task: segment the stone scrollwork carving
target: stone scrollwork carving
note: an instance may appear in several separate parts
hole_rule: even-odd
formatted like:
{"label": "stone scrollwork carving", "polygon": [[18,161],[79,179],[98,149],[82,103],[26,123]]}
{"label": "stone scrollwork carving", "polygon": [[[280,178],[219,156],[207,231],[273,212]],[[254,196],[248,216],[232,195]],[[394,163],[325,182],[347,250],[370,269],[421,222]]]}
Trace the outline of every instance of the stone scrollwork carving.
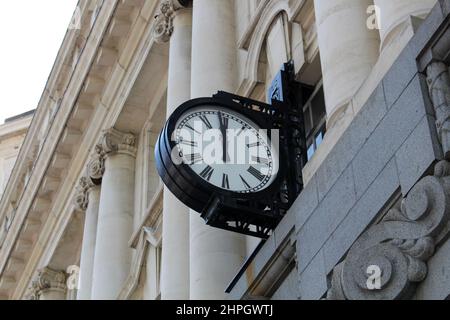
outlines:
{"label": "stone scrollwork carving", "polygon": [[89,191],[93,186],[100,185],[105,170],[104,161],[105,154],[101,145],[96,145],[94,154],[92,156],[86,167],[87,175],[80,178],[79,182],[76,188],[77,191],[74,200],[76,209],[80,211],[86,211],[88,206],[89,198]]}
{"label": "stone scrollwork carving", "polygon": [[[424,280],[427,274],[427,260],[433,255],[437,237],[446,225],[449,219],[450,195],[450,163],[444,160],[436,165],[434,176],[428,176],[419,181],[406,198],[402,201],[400,209],[392,209],[380,223],[368,229],[354,244],[349,251],[345,260],[335,267],[333,273],[331,287],[328,292],[327,299],[372,300],[384,299],[388,300],[409,298],[414,292],[414,284]],[[373,268],[378,268],[378,286],[371,286],[371,277]]]}
{"label": "stone scrollwork carving", "polygon": [[38,272],[36,279],[32,281],[31,288],[30,300],[39,300],[42,293],[42,291],[50,289],[57,290],[65,291],[67,289],[66,282],[66,274],[61,271],[56,271],[47,267]]}
{"label": "stone scrollwork carving", "polygon": [[68,267],[66,271],[67,275],[67,280],[66,282],[68,291],[69,290],[78,290],[79,286],[79,281],[80,267],[76,265],[72,265]]}
{"label": "stone scrollwork carving", "polygon": [[74,201],[75,203],[75,208],[80,211],[86,211],[88,206],[89,198],[89,190],[95,186],[100,185],[105,171],[105,159],[108,155],[116,153],[123,153],[128,154],[134,157],[136,156],[136,137],[130,133],[123,133],[113,128],[103,132],[100,142],[95,146],[95,150],[91,158],[86,167],[86,175],[80,178],[79,182],[76,188],[76,192]]}
{"label": "stone scrollwork carving", "polygon": [[86,210],[88,206],[88,192],[89,188],[93,186],[93,183],[87,177],[84,177],[80,178],[79,183],[77,187],[77,192],[74,200],[76,209],[80,211],[86,211]]}
{"label": "stone scrollwork carving", "polygon": [[99,184],[103,176],[105,170],[104,159],[104,154],[103,149],[101,145],[96,145],[94,155],[93,155],[91,160],[87,165],[87,174],[90,179],[96,184]]}
{"label": "stone scrollwork carving", "polygon": [[101,139],[100,145],[102,149],[105,156],[115,153],[126,153],[132,156],[136,156],[136,138],[134,134],[128,133],[123,133],[113,128],[111,129],[105,130],[103,135]]}
{"label": "stone scrollwork carving", "polygon": [[157,43],[161,43],[168,42],[173,32],[173,16],[174,10],[173,5],[171,1],[163,1],[160,6],[160,12],[155,18],[156,20],[154,25],[153,34],[154,39]]}
{"label": "stone scrollwork carving", "polygon": [[155,23],[153,29],[153,36],[154,40],[158,43],[164,43],[169,41],[174,29],[173,22],[174,17],[176,10],[188,6],[190,1],[186,0],[165,0],[160,3],[159,14],[155,18]]}
{"label": "stone scrollwork carving", "polygon": [[434,61],[427,68],[427,81],[432,102],[434,107],[436,118],[436,123],[438,134],[446,160],[450,160],[450,78],[448,66],[444,63],[439,61]]}

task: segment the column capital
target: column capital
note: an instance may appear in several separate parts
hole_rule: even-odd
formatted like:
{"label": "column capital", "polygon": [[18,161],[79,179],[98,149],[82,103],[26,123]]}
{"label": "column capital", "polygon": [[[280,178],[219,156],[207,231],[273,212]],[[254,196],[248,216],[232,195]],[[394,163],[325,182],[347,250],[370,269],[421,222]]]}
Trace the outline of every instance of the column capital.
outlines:
{"label": "column capital", "polygon": [[81,177],[76,188],[76,193],[74,201],[75,202],[75,206],[78,211],[86,211],[88,206],[88,192],[90,188],[94,186],[94,184],[91,179],[85,176]]}
{"label": "column capital", "polygon": [[104,161],[105,157],[105,153],[101,144],[97,144],[95,147],[95,150],[91,158],[86,167],[87,173],[87,175],[95,185],[97,185],[101,184],[101,182],[105,169]]}
{"label": "column capital", "polygon": [[133,157],[136,157],[137,148],[136,147],[136,138],[134,134],[130,133],[125,133],[115,129],[111,128],[112,129],[105,130],[98,146],[101,148],[100,154],[104,155],[106,157],[112,154],[122,153],[123,154],[127,154]]}
{"label": "column capital", "polygon": [[153,36],[154,40],[158,43],[164,43],[169,41],[174,29],[173,20],[178,10],[189,7],[191,4],[191,0],[164,0],[160,2],[159,9],[159,13],[155,17],[155,21],[153,31]]}
{"label": "column capital", "polygon": [[89,198],[89,193],[90,189],[101,184],[102,179],[105,169],[104,161],[105,159],[105,154],[102,146],[99,144],[95,146],[95,151],[91,156],[91,160],[87,163],[86,168],[86,174],[82,177],[80,179],[76,188],[76,193],[74,201],[76,209],[80,211],[86,211],[88,206]]}
{"label": "column capital", "polygon": [[48,267],[46,267],[40,270],[39,270],[35,280],[32,281],[31,289],[31,293],[30,300],[39,300],[41,295],[43,291],[48,290],[55,290],[63,292],[67,289],[66,282],[66,276],[65,272],[61,271],[57,271],[52,269]]}

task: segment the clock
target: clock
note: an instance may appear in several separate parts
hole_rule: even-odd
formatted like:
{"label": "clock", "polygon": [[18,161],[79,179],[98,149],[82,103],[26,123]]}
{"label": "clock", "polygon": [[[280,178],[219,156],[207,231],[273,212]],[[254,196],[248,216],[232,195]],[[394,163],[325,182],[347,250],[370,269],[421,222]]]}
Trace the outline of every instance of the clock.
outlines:
{"label": "clock", "polygon": [[188,101],[180,106],[169,118],[158,139],[155,154],[158,172],[165,184],[174,195],[189,207],[199,212],[203,212],[213,197],[224,197],[243,200],[261,198],[279,188],[280,167],[278,142],[273,135],[270,117],[250,109],[230,99],[206,98],[201,98]]}
{"label": "clock", "polygon": [[240,194],[256,193],[269,187],[275,179],[278,169],[278,151],[262,128],[243,114],[223,106],[207,105],[189,109],[178,118],[175,127],[175,141],[177,153],[183,158],[183,162],[187,164],[194,174],[213,187]]}
{"label": "clock", "polygon": [[198,212],[208,225],[218,228],[267,239],[303,189],[302,169],[307,160],[306,151],[306,142],[302,104],[307,101],[309,88],[296,82],[293,63],[287,63],[280,72],[276,83],[270,88],[271,105],[225,92],[219,92],[212,97],[189,100],[181,105],[170,115],[159,136],[155,148],[155,159],[157,171],[168,189],[182,202],[190,208]]}

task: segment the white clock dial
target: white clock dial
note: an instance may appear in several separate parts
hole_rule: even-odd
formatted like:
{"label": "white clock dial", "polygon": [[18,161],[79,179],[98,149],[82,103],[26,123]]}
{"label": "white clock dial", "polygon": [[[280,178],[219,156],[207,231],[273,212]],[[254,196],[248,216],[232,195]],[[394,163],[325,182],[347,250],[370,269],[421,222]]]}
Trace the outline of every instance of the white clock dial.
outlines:
{"label": "white clock dial", "polygon": [[209,107],[205,106],[192,109],[181,116],[176,125],[175,138],[177,152],[190,167],[192,171],[205,181],[219,188],[238,193],[254,193],[265,189],[273,182],[278,171],[278,152],[271,144],[265,131],[261,131],[257,125],[246,117],[236,112],[215,107]]}

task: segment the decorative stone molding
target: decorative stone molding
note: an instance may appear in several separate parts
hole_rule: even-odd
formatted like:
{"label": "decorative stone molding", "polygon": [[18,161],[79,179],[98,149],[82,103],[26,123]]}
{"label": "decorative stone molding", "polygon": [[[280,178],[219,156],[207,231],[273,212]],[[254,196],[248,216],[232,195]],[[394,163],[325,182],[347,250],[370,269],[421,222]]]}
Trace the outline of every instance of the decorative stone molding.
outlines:
{"label": "decorative stone molding", "polygon": [[79,183],[77,187],[77,192],[74,200],[76,209],[80,211],[86,211],[88,206],[89,196],[89,190],[93,187],[101,184],[102,179],[105,169],[104,161],[105,159],[105,154],[101,145],[95,145],[95,151],[91,158],[86,167],[87,175],[80,178]]}
{"label": "decorative stone molding", "polygon": [[137,153],[136,144],[136,138],[134,134],[130,133],[124,133],[117,130],[113,128],[104,131],[99,145],[102,149],[103,154],[107,157],[109,155],[117,153],[124,153],[136,157],[136,151]]}
{"label": "decorative stone molding", "polygon": [[67,280],[66,282],[68,291],[69,290],[78,290],[79,286],[79,281],[80,267],[76,265],[72,265],[67,268],[66,272],[68,276],[67,275]]}
{"label": "decorative stone molding", "polygon": [[97,185],[100,184],[105,170],[104,159],[105,155],[103,149],[101,145],[96,145],[95,148],[95,152],[93,156],[92,155],[92,159],[87,165],[87,173],[88,177],[92,180],[93,183]]}
{"label": "decorative stone molding", "polygon": [[88,191],[93,185],[93,184],[90,179],[86,177],[81,177],[83,178],[80,178],[78,186],[76,188],[77,192],[74,200],[76,209],[79,211],[86,211],[88,206]]}
{"label": "decorative stone molding", "polygon": [[[331,287],[328,292],[327,299],[372,300],[388,300],[409,298],[413,294],[416,283],[424,280],[427,274],[427,260],[433,255],[437,239],[449,220],[450,200],[450,162],[442,161],[436,165],[434,176],[428,176],[419,181],[406,198],[402,201],[400,210],[392,209],[380,223],[370,228],[354,243],[344,261],[335,267],[333,273]],[[381,271],[379,286],[375,287],[368,286],[371,274],[369,270],[375,267]]]}
{"label": "decorative stone molding", "polygon": [[155,22],[152,34],[154,39],[158,43],[164,43],[169,41],[171,36],[173,32],[173,21],[176,11],[182,8],[188,7],[190,0],[165,0],[160,3],[159,12],[155,17]]}
{"label": "decorative stone molding", "polygon": [[66,274],[61,271],[56,271],[47,267],[38,272],[36,279],[32,282],[31,289],[30,300],[40,300],[41,294],[42,296],[43,291],[48,290],[54,290],[58,291],[65,292],[67,288],[66,283]]}
{"label": "decorative stone molding", "polygon": [[445,159],[450,160],[450,78],[448,66],[444,63],[439,61],[433,61],[427,68],[427,81],[432,102],[434,107],[436,118],[436,123],[439,139],[441,143],[445,157]]}

